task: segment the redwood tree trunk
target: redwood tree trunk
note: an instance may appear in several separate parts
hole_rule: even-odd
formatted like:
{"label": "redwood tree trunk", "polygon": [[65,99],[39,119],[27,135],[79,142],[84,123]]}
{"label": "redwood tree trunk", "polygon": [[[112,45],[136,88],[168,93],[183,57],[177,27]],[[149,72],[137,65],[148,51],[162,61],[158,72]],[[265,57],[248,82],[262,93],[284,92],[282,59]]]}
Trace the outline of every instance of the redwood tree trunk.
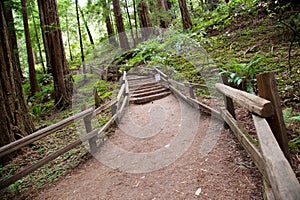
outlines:
{"label": "redwood tree trunk", "polygon": [[191,29],[192,28],[192,24],[189,12],[187,6],[186,0],[178,0],[180,8],[182,18],[183,28],[185,30]]}
{"label": "redwood tree trunk", "polygon": [[46,26],[45,22],[46,20],[44,14],[43,7],[41,6],[43,2],[43,0],[38,0],[38,6],[39,10],[40,22],[41,29],[43,42],[44,44],[44,48],[46,57],[47,69],[48,74],[53,74],[52,69],[52,67],[50,61],[51,59],[49,54],[50,52],[48,43],[46,33]]}
{"label": "redwood tree trunk", "polygon": [[152,27],[152,25],[149,12],[148,9],[147,3],[143,0],[139,2],[138,7],[138,11],[140,20],[140,24],[141,28],[150,27]]}
{"label": "redwood tree trunk", "polygon": [[117,46],[117,42],[114,36],[115,33],[114,30],[111,20],[110,15],[109,5],[108,7],[106,0],[104,0],[102,1],[103,15],[105,19],[106,27],[107,31],[110,44],[115,45],[113,46]]}
{"label": "redwood tree trunk", "polygon": [[21,0],[22,10],[23,21],[24,27],[25,37],[26,43],[27,55],[29,70],[29,74],[30,86],[31,96],[32,96],[37,92],[39,91],[38,83],[37,81],[36,72],[34,64],[34,59],[31,42],[30,33],[28,23],[27,9],[27,5],[26,0]]}
{"label": "redwood tree trunk", "polygon": [[44,17],[40,20],[43,20],[41,24],[44,24],[45,34],[45,40],[49,48],[45,48],[47,52],[48,56],[48,61],[53,71],[54,89],[54,93],[55,103],[59,106],[57,107],[62,107],[69,106],[71,103],[72,94],[73,80],[71,76],[68,68],[62,39],[62,35],[59,22],[56,0],[38,0],[38,4],[40,13]]}
{"label": "redwood tree trunk", "polygon": [[147,29],[148,27],[152,27],[151,19],[150,18],[150,14],[149,12],[147,3],[143,0],[139,2],[138,7],[138,12],[140,20],[140,25],[142,29],[141,30],[142,36],[142,40],[147,40],[147,39],[151,33],[151,29]]}
{"label": "redwood tree trunk", "polygon": [[161,13],[160,16],[160,27],[163,28],[168,28],[169,24],[166,18],[166,15],[165,15],[168,10],[168,6],[166,0],[158,0],[158,4],[160,8],[161,9],[159,9]]}
{"label": "redwood tree trunk", "polygon": [[18,47],[16,33],[14,23],[14,21],[12,9],[12,4],[8,1],[10,0],[5,0],[4,2],[4,6],[5,18],[7,23],[10,40],[10,46],[12,47],[11,49],[14,61],[14,62],[17,66],[17,70],[18,70],[23,80],[24,78],[21,69],[20,64]]}
{"label": "redwood tree trunk", "polygon": [[130,48],[127,36],[125,32],[125,29],[122,16],[121,9],[119,4],[119,0],[113,0],[113,4],[115,19],[117,28],[119,35],[118,33],[121,48],[124,49],[128,49]]}
{"label": "redwood tree trunk", "polygon": [[34,131],[34,126],[31,117],[28,112],[23,93],[22,89],[22,85],[21,76],[14,59],[13,58],[14,56],[11,50],[12,49],[7,25],[4,15],[5,12],[3,2],[0,2],[0,113],[0,127],[1,131],[0,138],[0,146],[5,145],[21,137],[28,135]]}

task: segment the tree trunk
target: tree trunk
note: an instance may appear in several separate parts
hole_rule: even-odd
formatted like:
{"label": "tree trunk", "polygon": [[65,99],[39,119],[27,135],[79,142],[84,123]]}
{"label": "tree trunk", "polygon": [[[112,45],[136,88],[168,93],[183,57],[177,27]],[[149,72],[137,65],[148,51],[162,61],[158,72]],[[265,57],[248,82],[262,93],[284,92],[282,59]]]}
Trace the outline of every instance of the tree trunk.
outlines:
{"label": "tree trunk", "polygon": [[50,59],[51,61],[50,54],[49,56],[50,51],[47,39],[46,32],[46,26],[45,24],[46,20],[45,18],[43,9],[41,5],[42,5],[43,0],[38,0],[38,4],[40,20],[40,24],[41,28],[42,36],[44,47],[46,57],[47,69],[48,74],[53,74],[52,65],[51,67]]}
{"label": "tree trunk", "polygon": [[[37,40],[38,49],[40,58],[40,62],[42,66],[43,70],[43,73],[46,74],[46,70],[43,57],[42,54],[40,39],[38,33],[37,25],[36,24],[35,17],[32,10],[31,9],[31,14],[34,26],[36,40]],[[30,2],[29,3],[30,5]]]}
{"label": "tree trunk", "polygon": [[138,36],[139,38],[138,33],[138,28],[137,13],[136,0],[133,0],[133,4],[134,14],[135,28],[136,39],[138,40]]}
{"label": "tree trunk", "polygon": [[139,2],[138,7],[138,11],[140,20],[140,24],[141,28],[150,27],[152,27],[152,25],[149,12],[148,9],[147,3],[143,0]]}
{"label": "tree trunk", "polygon": [[83,73],[86,74],[85,62],[83,61],[85,61],[84,52],[82,38],[80,23],[79,12],[78,0],[75,0],[76,8],[76,12],[77,22],[78,30],[80,45],[81,53],[81,57],[83,68]]}
{"label": "tree trunk", "polygon": [[24,27],[25,37],[26,43],[27,55],[29,70],[30,89],[31,95],[32,96],[37,92],[39,91],[38,83],[37,81],[36,72],[34,64],[34,57],[32,49],[30,34],[28,23],[27,9],[27,5],[26,0],[21,0],[22,10],[23,21]]}
{"label": "tree trunk", "polygon": [[10,0],[5,0],[4,2],[5,18],[7,23],[9,34],[10,40],[10,44],[14,61],[14,62],[17,66],[17,70],[18,70],[20,74],[22,79],[24,79],[21,68],[19,57],[19,53],[16,34],[14,23],[14,21],[12,9],[12,4],[8,1]]}
{"label": "tree trunk", "polygon": [[127,36],[125,32],[125,29],[122,16],[121,9],[119,4],[119,0],[113,0],[113,6],[115,19],[118,32],[119,39],[121,48],[126,50],[130,48]]}
{"label": "tree trunk", "polygon": [[179,2],[180,9],[182,18],[183,28],[185,30],[192,29],[192,24],[188,9],[187,7],[186,0],[178,0]]}
{"label": "tree trunk", "polygon": [[73,81],[68,68],[62,39],[62,35],[59,22],[56,0],[38,0],[39,7],[40,11],[44,17],[42,18],[45,30],[45,38],[48,45],[48,49],[47,47],[49,58],[49,63],[52,68],[53,72],[54,88],[54,94],[55,102],[59,108],[71,105]]}
{"label": "tree trunk", "polygon": [[21,137],[28,135],[34,131],[34,126],[26,105],[22,88],[22,83],[21,76],[14,59],[14,55],[11,50],[12,49],[10,40],[8,27],[4,15],[5,12],[4,7],[4,3],[0,1],[0,78],[0,121],[0,127],[1,131],[0,138],[0,146],[3,146]]}
{"label": "tree trunk", "polygon": [[85,19],[84,13],[82,9],[80,8],[79,8],[82,18],[83,21],[87,32],[89,37],[90,42],[93,46],[94,44],[94,43],[92,35],[89,28],[86,20]]}
{"label": "tree trunk", "polygon": [[113,26],[111,20],[110,15],[110,11],[109,6],[108,6],[106,1],[108,0],[103,0],[102,3],[103,13],[103,17],[104,15],[107,30],[109,41],[109,43],[115,46],[117,46],[117,42],[114,36],[115,35]]}
{"label": "tree trunk", "polygon": [[168,10],[168,6],[166,0],[158,0],[158,4],[160,9],[159,8],[160,14],[160,27],[163,28],[168,28],[169,24],[166,18],[166,14]]}
{"label": "tree trunk", "polygon": [[148,27],[152,27],[152,23],[151,21],[149,12],[147,4],[144,0],[143,0],[139,2],[138,7],[138,12],[140,20],[141,31],[142,35],[142,40],[147,40],[147,39],[151,33],[150,34],[151,29],[147,29]]}
{"label": "tree trunk", "polygon": [[131,21],[131,19],[129,11],[128,4],[127,0],[125,0],[125,6],[128,19],[130,30],[131,35],[134,45],[135,48],[136,46],[136,42],[135,37],[133,31],[133,27]]}

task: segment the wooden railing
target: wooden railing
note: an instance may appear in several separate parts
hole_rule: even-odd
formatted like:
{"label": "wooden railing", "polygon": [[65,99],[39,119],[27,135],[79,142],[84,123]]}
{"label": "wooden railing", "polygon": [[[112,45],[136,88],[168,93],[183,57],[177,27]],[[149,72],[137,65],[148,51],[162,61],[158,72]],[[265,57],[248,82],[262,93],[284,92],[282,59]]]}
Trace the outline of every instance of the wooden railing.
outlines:
{"label": "wooden railing", "polygon": [[[57,123],[45,128],[35,132],[23,138],[4,146],[0,148],[0,158],[20,149],[23,147],[41,139],[73,123],[77,120],[83,119],[86,131],[86,134],[59,150],[38,161],[38,162],[28,167],[14,175],[4,180],[0,180],[0,190],[6,187],[36,170],[46,164],[63,154],[75,148],[84,142],[88,140],[91,153],[95,153],[97,150],[97,137],[105,133],[108,129],[117,119],[121,117],[125,107],[129,100],[128,93],[129,93],[128,84],[126,77],[126,72],[124,72],[122,85],[116,99],[114,99],[109,102],[98,108],[89,108],[75,115],[65,119]],[[99,129],[93,129],[91,121],[94,118],[99,114],[108,109],[109,108],[114,108],[113,115],[107,123]]]}
{"label": "wooden railing", "polygon": [[[246,151],[250,156],[257,167],[263,176],[264,182],[264,195],[266,199],[287,200],[296,200],[300,199],[300,186],[295,174],[292,169],[289,163],[289,153],[287,143],[287,136],[280,106],[280,100],[277,91],[275,77],[274,73],[261,74],[257,76],[259,93],[259,96],[247,93],[243,91],[232,88],[225,84],[217,83],[214,88],[203,85],[188,83],[180,83],[171,79],[159,69],[154,68],[157,73],[160,74],[162,80],[167,84],[171,91],[183,100],[193,106],[217,118],[225,121]],[[224,95],[225,107],[218,110],[212,108],[200,102],[194,98],[194,88],[200,88],[212,91],[217,91]],[[254,142],[245,128],[235,119],[234,106],[234,102],[251,111],[258,138],[258,145]],[[186,90],[189,90],[189,97],[175,87],[185,87]],[[224,83],[228,82],[223,77]]]}
{"label": "wooden railing", "polygon": [[[218,83],[214,89],[203,85],[188,83],[181,83],[171,79],[159,69],[154,68],[154,71],[160,75],[161,79],[173,93],[192,106],[221,120],[224,120],[229,127],[250,156],[263,176],[265,183],[265,194],[267,199],[300,199],[300,186],[296,177],[288,161],[289,157],[287,145],[287,138],[278,96],[275,79],[273,73],[262,74],[257,76],[259,93],[259,97],[230,87],[225,84]],[[0,158],[38,140],[67,126],[77,120],[83,119],[86,130],[86,134],[80,138],[68,145],[18,173],[0,182],[0,189],[6,187],[56,158],[66,152],[76,147],[85,141],[89,141],[90,151],[93,153],[97,151],[97,146],[96,141],[97,137],[105,132],[115,121],[121,117],[124,110],[129,101],[129,87],[125,71],[122,78],[122,83],[117,97],[108,103],[98,108],[90,108],[50,126],[45,128],[14,142],[0,148]],[[249,133],[245,129],[235,118],[234,107],[233,101],[248,109],[252,114],[253,119],[256,129],[259,145],[255,144],[249,137]],[[224,95],[225,107],[217,110],[195,99],[194,88],[200,88],[218,91]],[[111,107],[113,115],[107,123],[99,130],[92,127],[91,121],[96,115]],[[189,95],[184,94],[176,87],[182,87],[189,91]]]}

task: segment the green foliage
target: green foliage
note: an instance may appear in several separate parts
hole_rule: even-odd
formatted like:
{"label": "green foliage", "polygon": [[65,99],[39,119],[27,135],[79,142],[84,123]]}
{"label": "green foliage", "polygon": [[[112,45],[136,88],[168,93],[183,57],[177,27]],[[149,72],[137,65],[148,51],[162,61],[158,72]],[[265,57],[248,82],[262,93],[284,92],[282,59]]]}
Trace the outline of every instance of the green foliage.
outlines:
{"label": "green foliage", "polygon": [[259,73],[263,68],[262,69],[261,63],[265,58],[265,56],[263,56],[257,53],[249,62],[250,63],[237,63],[236,60],[232,59],[230,63],[230,64],[224,66],[221,75],[226,75],[229,77],[228,82],[233,84],[243,90],[245,90],[250,93],[254,93],[253,87],[254,89],[256,82],[255,75]]}
{"label": "green foliage", "polygon": [[[295,129],[293,128],[299,126],[300,118],[300,114],[297,112],[293,112],[293,109],[289,107],[283,110],[283,115],[286,126],[291,129]],[[300,130],[296,128],[294,134],[291,134],[291,138],[288,144],[291,150],[296,153],[300,153]]]}
{"label": "green foliage", "polygon": [[300,137],[296,135],[292,135],[293,139],[290,140],[288,144],[289,148],[294,152],[296,153],[300,153]]}
{"label": "green foliage", "polygon": [[112,94],[112,90],[113,88],[110,83],[103,80],[99,80],[98,82],[97,80],[97,90],[101,99],[104,99],[110,97]]}

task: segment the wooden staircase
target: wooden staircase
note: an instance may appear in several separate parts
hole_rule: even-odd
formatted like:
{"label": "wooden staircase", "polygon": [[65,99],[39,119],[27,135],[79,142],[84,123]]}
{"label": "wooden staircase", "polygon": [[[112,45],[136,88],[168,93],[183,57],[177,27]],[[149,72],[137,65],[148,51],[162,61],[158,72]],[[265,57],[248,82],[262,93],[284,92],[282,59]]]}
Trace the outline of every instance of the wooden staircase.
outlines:
{"label": "wooden staircase", "polygon": [[171,93],[169,89],[164,86],[158,81],[156,81],[154,77],[150,76],[132,75],[128,75],[127,78],[129,86],[130,102],[131,103],[138,104],[142,104],[157,100],[167,96]]}

